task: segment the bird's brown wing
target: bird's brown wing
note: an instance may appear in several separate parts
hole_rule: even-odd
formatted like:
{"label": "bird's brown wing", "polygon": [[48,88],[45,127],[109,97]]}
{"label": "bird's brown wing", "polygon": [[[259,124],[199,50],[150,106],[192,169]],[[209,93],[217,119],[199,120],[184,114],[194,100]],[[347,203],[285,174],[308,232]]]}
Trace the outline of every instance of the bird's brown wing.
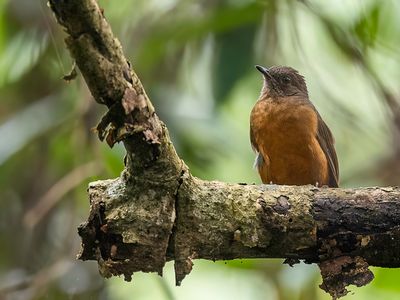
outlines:
{"label": "bird's brown wing", "polygon": [[339,175],[339,169],[337,157],[334,147],[334,139],[332,134],[330,130],[321,117],[317,111],[318,122],[317,139],[325,155],[328,162],[329,181],[328,182],[329,187],[338,187]]}

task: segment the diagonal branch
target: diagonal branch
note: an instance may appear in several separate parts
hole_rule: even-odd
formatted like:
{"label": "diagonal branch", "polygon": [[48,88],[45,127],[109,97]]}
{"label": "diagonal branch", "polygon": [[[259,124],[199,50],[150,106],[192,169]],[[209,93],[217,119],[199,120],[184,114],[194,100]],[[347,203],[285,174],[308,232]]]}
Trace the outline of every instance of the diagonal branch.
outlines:
{"label": "diagonal branch", "polygon": [[[156,271],[161,273],[165,262],[165,256],[175,218],[175,200],[181,174],[186,168],[177,155],[168,135],[165,125],[158,119],[138,77],[131,69],[128,61],[124,56],[119,41],[114,37],[110,27],[96,1],[92,0],[76,1],[62,1],[50,0],[50,6],[56,17],[67,33],[66,44],[81,71],[96,102],[107,105],[108,111],[96,127],[101,140],[105,138],[110,146],[119,141],[123,141],[127,152],[125,160],[126,167],[120,179],[121,184],[115,192],[129,191],[137,201],[137,220],[132,220],[130,226],[137,229],[130,234],[129,240],[136,241],[138,252],[146,256],[146,260],[135,260],[130,264],[135,266],[134,270]],[[126,218],[126,212],[115,211],[121,219],[122,223],[109,224],[101,229],[111,232],[121,230]],[[88,238],[82,241],[84,245],[90,244]],[[111,208],[107,204],[106,212]],[[82,258],[86,258],[84,249]],[[97,236],[92,237],[94,242]],[[92,203],[92,208],[97,207]]]}
{"label": "diagonal branch", "polygon": [[126,167],[120,178],[94,182],[89,185],[90,212],[88,220],[79,227],[79,233],[82,238],[82,248],[79,258],[83,260],[98,260],[100,273],[105,277],[123,274],[128,281],[136,271],[161,273],[166,260],[174,260],[177,285],[191,270],[193,258],[215,259],[271,257],[285,258],[288,263],[292,264],[303,258],[307,263],[319,263],[324,280],[321,286],[335,298],[344,295],[348,284],[364,285],[374,278],[367,265],[400,267],[400,188],[331,189],[308,186],[298,187],[290,186],[230,184],[203,181],[192,176],[186,166],[177,155],[169,137],[167,129],[159,119],[137,76],[124,56],[120,43],[113,35],[96,0],[50,0],[50,6],[56,17],[67,33],[66,44],[84,77],[95,100],[109,108],[97,127],[99,138],[107,141],[110,146],[119,141],[124,143],[127,152],[125,162]]}

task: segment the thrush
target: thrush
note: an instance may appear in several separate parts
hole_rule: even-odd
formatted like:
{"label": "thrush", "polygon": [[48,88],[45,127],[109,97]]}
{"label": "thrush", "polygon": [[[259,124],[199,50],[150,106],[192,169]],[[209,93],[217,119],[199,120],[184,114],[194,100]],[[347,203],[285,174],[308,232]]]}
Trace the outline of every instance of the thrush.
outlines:
{"label": "thrush", "polygon": [[339,175],[339,169],[337,157],[334,146],[334,139],[330,130],[314,106],[309,99],[306,83],[304,77],[291,67],[279,66],[268,68],[256,66],[257,70],[262,73],[264,81],[259,98],[251,112],[250,121],[250,134],[251,144],[256,153],[255,165],[263,183],[267,183],[291,185],[303,185],[310,184],[320,186],[338,187]]}

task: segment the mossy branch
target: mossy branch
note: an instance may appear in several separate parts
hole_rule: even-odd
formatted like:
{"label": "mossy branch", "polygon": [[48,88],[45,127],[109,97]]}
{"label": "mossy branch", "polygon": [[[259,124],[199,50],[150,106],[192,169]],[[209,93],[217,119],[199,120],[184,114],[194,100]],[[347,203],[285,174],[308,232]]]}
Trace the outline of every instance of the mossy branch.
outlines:
{"label": "mossy branch", "polygon": [[336,189],[288,186],[231,184],[203,181],[192,176],[184,163],[177,155],[169,137],[167,129],[159,119],[139,79],[132,69],[100,8],[95,0],[49,0],[50,6],[56,17],[67,33],[66,44],[84,77],[95,101],[108,107],[108,111],[97,126],[99,138],[107,141],[110,146],[117,142],[123,142],[127,151],[126,167],[120,178],[95,182],[89,185],[90,211],[88,221],[79,226],[79,233],[82,239],[82,248],[79,258],[97,260],[103,277],[123,274],[128,281],[136,271],[161,273],[166,260],[174,260],[177,285],[191,271],[193,259],[199,258],[214,260],[240,258],[285,258],[287,263],[293,264],[301,259],[309,263],[318,263],[323,277],[322,287],[335,298],[346,294],[346,286],[350,284],[363,285],[372,280],[373,276],[367,265],[390,267],[400,267],[400,188]]}

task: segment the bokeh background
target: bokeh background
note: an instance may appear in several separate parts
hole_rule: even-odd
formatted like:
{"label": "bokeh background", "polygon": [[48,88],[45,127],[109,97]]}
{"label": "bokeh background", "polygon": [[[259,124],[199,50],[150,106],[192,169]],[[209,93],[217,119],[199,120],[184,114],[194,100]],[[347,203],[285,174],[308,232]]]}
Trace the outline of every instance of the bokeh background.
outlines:
{"label": "bokeh background", "polygon": [[[335,1],[247,0],[98,0],[160,115],[167,125],[179,154],[189,166],[193,174],[202,178],[233,182],[261,183],[252,166],[254,157],[249,144],[249,113],[259,94],[262,78],[253,65],[291,65],[306,77],[311,98],[334,133],[340,164],[342,186],[399,185],[400,176],[400,1],[362,0]],[[173,264],[167,263],[164,278],[149,274],[136,274],[130,284],[119,278],[104,280],[98,275],[96,263],[74,260],[81,244],[75,228],[86,219],[89,207],[86,190],[89,181],[117,177],[123,168],[124,148],[119,145],[111,149],[99,141],[91,130],[105,110],[93,101],[81,76],[68,83],[60,79],[71,70],[73,63],[63,43],[64,33],[56,23],[44,0],[0,0],[0,299],[226,299],[309,300],[330,298],[318,288],[321,279],[315,266],[301,264],[292,268],[282,265],[282,260],[241,260],[222,262],[195,261],[194,269],[179,288],[173,287]],[[376,279],[367,287],[355,288],[343,299],[400,299],[400,270],[375,268]]]}

